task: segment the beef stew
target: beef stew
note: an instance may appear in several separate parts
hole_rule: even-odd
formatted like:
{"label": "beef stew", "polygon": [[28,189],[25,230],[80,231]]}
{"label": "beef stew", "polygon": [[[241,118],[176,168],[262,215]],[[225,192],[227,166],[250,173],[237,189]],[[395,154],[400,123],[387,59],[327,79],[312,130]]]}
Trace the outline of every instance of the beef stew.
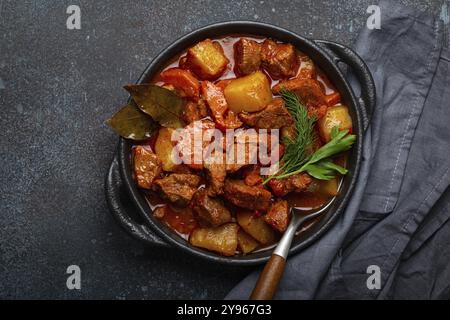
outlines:
{"label": "beef stew", "polygon": [[[148,140],[136,141],[132,160],[136,180],[154,210],[154,215],[193,245],[227,256],[250,253],[275,243],[288,224],[290,206],[309,208],[321,206],[338,193],[339,181],[345,172],[345,150],[338,159],[335,154],[316,164],[311,163],[309,171],[296,169],[288,173],[287,163],[292,161],[298,136],[302,135],[301,116],[288,107],[289,97],[285,92],[293,93],[304,108],[311,127],[309,141],[302,150],[305,155],[301,167],[305,167],[318,150],[335,140],[338,131],[342,131],[342,138],[351,136],[352,126],[347,107],[341,104],[339,93],[310,58],[290,45],[269,39],[241,36],[229,36],[216,39],[205,39],[182,53],[153,79],[150,85],[162,88],[170,92],[166,97],[148,98],[158,102],[153,104],[162,108],[173,93],[181,100],[175,102],[177,106],[182,102],[183,107],[166,113],[154,111],[150,114],[160,125]],[[275,148],[268,151],[279,154],[280,171],[264,175],[260,169],[265,165],[249,156],[252,143],[233,140],[231,150],[244,145],[244,162],[187,161],[204,152],[210,145],[196,144],[193,137],[198,134],[203,137],[209,129],[217,129],[224,133],[229,130],[254,131],[259,136],[264,130],[281,132]],[[227,141],[214,141],[216,146],[208,159],[223,159],[227,154]],[[174,141],[173,135],[182,128],[181,139]],[[177,220],[186,220],[189,227],[179,227]],[[177,153],[182,155],[182,161],[175,159]],[[261,148],[261,144],[256,144],[256,149]]]}

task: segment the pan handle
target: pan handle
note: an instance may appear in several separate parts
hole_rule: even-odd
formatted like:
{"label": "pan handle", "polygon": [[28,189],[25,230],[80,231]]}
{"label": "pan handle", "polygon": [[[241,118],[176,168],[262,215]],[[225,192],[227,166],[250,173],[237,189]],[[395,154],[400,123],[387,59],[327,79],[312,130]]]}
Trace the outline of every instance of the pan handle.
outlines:
{"label": "pan handle", "polygon": [[359,98],[358,96],[358,101],[362,108],[363,113],[364,129],[366,131],[376,105],[376,89],[374,81],[370,71],[363,59],[353,50],[348,47],[338,43],[326,40],[313,40],[317,43],[330,51],[333,60],[336,64],[342,62],[346,64],[351,68],[360,84],[361,88],[361,93]]}
{"label": "pan handle", "polygon": [[117,158],[115,157],[112,162],[107,174],[105,181],[105,194],[107,203],[111,213],[115,219],[126,232],[136,239],[152,246],[161,246],[168,247],[169,245],[152,232],[147,226],[139,222],[139,217],[134,206],[128,198],[126,190],[124,188],[121,178]]}

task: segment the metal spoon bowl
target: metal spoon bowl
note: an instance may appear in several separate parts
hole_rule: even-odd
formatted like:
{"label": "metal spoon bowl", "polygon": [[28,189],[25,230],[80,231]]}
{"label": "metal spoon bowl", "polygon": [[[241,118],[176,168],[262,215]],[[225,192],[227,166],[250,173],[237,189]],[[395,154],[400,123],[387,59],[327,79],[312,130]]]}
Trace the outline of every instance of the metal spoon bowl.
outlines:
{"label": "metal spoon bowl", "polygon": [[290,211],[291,219],[287,228],[260,275],[253,291],[250,297],[253,300],[267,300],[272,299],[276,291],[279,282],[283,274],[286,261],[292,241],[298,229],[304,223],[319,216],[330,208],[336,197],[333,197],[328,203],[321,207],[309,210],[303,210],[293,207]]}

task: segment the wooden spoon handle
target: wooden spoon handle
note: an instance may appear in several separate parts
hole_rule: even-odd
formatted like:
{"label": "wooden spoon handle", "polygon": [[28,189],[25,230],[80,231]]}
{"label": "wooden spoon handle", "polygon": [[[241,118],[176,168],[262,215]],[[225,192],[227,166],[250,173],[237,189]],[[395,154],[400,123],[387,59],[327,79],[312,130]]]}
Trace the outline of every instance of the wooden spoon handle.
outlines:
{"label": "wooden spoon handle", "polygon": [[286,260],[282,257],[273,253],[270,259],[269,259],[260,275],[253,291],[250,297],[251,300],[268,300],[272,299],[276,291],[279,282],[283,274]]}

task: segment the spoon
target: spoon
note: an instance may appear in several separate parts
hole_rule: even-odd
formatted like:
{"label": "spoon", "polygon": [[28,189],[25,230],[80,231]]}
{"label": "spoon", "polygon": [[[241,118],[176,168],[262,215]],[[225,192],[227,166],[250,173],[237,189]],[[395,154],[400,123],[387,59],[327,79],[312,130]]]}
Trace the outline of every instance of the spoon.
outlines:
{"label": "spoon", "polygon": [[[335,198],[333,198],[325,205],[315,209],[307,210],[303,210],[296,208],[291,208],[291,220],[286,230],[260,275],[256,284],[250,297],[251,300],[270,300],[274,296],[279,282],[284,272],[285,264],[293,238],[299,227],[305,222],[317,217],[329,208],[333,202]],[[308,214],[304,215],[305,212]]]}

